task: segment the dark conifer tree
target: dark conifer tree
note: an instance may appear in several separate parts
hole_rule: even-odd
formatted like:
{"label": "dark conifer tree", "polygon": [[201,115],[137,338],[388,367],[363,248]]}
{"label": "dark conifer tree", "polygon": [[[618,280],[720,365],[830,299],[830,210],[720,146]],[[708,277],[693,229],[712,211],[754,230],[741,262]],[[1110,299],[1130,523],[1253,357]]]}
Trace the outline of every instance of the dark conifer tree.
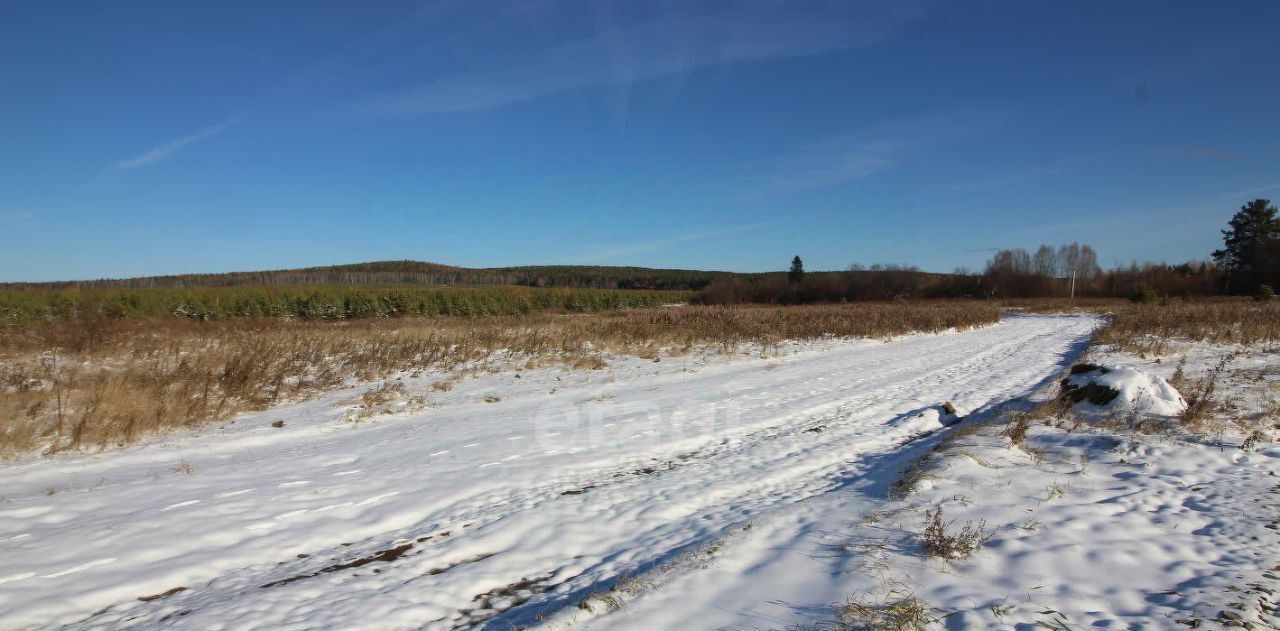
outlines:
{"label": "dark conifer tree", "polygon": [[1223,231],[1224,248],[1213,252],[1213,259],[1228,271],[1228,293],[1252,292],[1258,284],[1272,281],[1280,266],[1280,260],[1276,259],[1280,242],[1280,220],[1277,216],[1277,209],[1266,199],[1256,199],[1241,207],[1229,222],[1229,229]]}
{"label": "dark conifer tree", "polygon": [[802,280],[805,273],[803,263],[800,257],[797,255],[792,260],[790,269],[788,273],[788,280],[794,285],[798,285]]}

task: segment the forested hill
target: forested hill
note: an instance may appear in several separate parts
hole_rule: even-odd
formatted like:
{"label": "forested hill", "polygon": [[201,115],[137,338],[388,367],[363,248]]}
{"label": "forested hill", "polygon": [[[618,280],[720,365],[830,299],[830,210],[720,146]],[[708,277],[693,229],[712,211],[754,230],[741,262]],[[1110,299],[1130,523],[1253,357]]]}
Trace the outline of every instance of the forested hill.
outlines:
{"label": "forested hill", "polygon": [[597,266],[530,266],[491,268],[466,268],[426,262],[403,260],[264,271],[154,276],[122,279],[107,279],[37,283],[16,283],[0,284],[1,289],[51,289],[178,288],[295,285],[351,285],[374,286],[409,285],[442,285],[463,286],[508,285],[585,288],[699,290],[715,280],[734,278],[752,280],[766,275],[709,271]]}

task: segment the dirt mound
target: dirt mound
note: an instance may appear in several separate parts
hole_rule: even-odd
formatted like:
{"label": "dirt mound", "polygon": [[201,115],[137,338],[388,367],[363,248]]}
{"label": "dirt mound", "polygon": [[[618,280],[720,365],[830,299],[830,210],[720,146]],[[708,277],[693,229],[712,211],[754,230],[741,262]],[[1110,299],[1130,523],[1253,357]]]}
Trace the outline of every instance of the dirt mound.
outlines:
{"label": "dirt mound", "polygon": [[1186,402],[1179,392],[1162,377],[1132,368],[1111,368],[1090,364],[1080,364],[1072,367],[1069,376],[1062,380],[1062,396],[1078,406],[1088,406],[1100,411],[1124,410],[1153,415],[1172,416],[1179,414],[1186,408]]}

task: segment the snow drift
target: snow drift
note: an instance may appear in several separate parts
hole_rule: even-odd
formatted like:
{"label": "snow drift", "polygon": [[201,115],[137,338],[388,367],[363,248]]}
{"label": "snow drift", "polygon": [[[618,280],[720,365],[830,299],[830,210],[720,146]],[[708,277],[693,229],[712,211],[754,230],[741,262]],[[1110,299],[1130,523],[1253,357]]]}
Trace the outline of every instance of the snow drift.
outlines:
{"label": "snow drift", "polygon": [[960,422],[961,418],[949,401],[943,404],[907,413],[891,421],[891,425],[915,435],[924,435]]}
{"label": "snow drift", "polygon": [[1075,403],[1107,411],[1128,410],[1147,415],[1174,416],[1186,410],[1186,401],[1177,390],[1162,377],[1133,368],[1112,368],[1087,364],[1073,366],[1072,374],[1063,381],[1064,394]]}

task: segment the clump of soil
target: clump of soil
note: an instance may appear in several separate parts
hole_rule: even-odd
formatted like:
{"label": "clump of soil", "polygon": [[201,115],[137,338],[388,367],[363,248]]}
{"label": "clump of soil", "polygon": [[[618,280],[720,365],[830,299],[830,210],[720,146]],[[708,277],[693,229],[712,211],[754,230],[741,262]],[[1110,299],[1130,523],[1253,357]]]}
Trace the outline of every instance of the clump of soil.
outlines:
{"label": "clump of soil", "polygon": [[[1062,391],[1061,396],[1073,404],[1085,401],[1100,406],[1108,404],[1117,398],[1121,392],[1113,388],[1090,380],[1082,385],[1073,382],[1068,378],[1064,378],[1061,382]],[[1071,375],[1080,375],[1094,373],[1101,375],[1109,373],[1111,369],[1093,364],[1083,363],[1072,366],[1070,370]]]}

